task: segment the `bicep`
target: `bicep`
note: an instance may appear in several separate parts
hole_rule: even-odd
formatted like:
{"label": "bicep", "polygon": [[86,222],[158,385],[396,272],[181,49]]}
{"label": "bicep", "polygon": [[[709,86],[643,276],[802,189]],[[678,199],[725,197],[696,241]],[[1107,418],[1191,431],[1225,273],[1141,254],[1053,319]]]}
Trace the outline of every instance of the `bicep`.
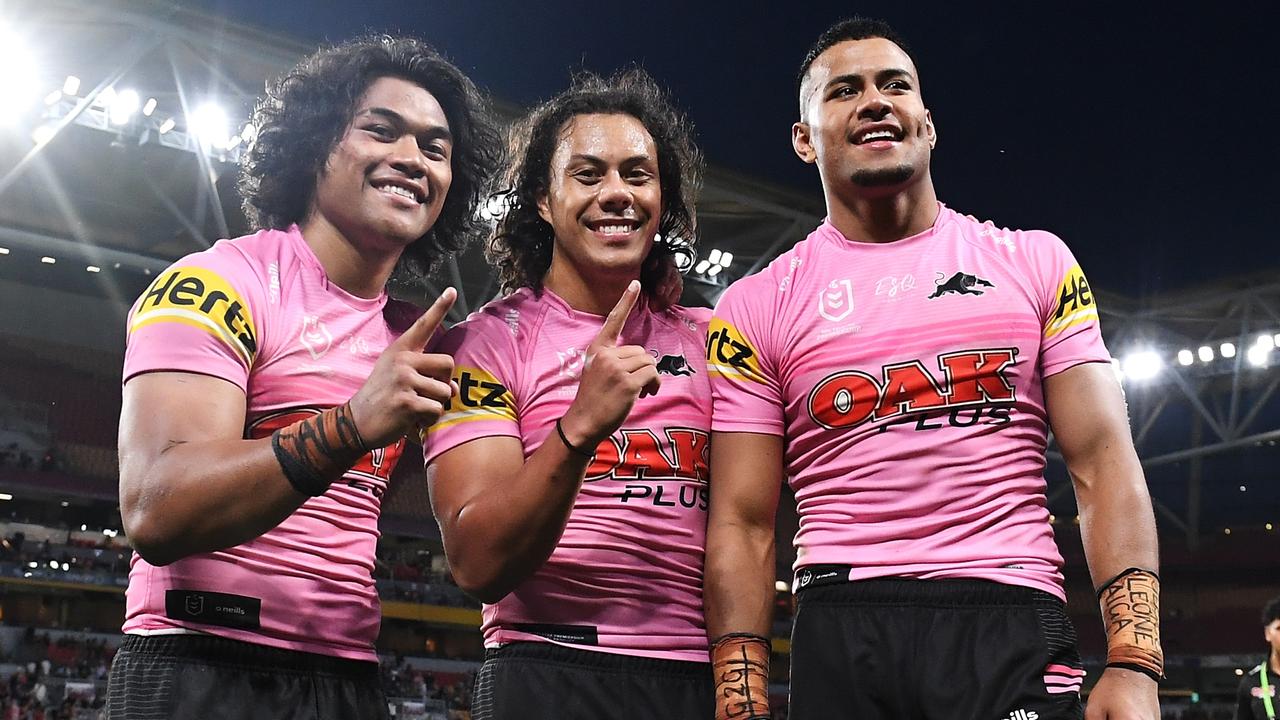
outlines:
{"label": "bicep", "polygon": [[1124,394],[1111,366],[1101,362],[1080,364],[1044,379],[1045,402],[1051,428],[1068,466],[1074,461],[1087,461],[1101,454],[1133,451]]}
{"label": "bicep", "polygon": [[711,442],[711,483],[710,522],[772,527],[777,506],[783,473],[783,439],[779,436],[758,433],[738,432],[713,432]]}
{"label": "bicep", "polygon": [[118,441],[120,454],[122,495],[167,449],[181,444],[204,441],[243,439],[247,400],[242,389],[229,381],[208,375],[180,372],[155,372],[134,376],[124,386]]}
{"label": "bicep", "polygon": [[455,528],[469,505],[476,499],[499,488],[517,473],[524,464],[523,446],[518,438],[510,436],[488,436],[469,441],[443,452],[427,466],[427,476],[432,509],[443,534],[447,535]]}

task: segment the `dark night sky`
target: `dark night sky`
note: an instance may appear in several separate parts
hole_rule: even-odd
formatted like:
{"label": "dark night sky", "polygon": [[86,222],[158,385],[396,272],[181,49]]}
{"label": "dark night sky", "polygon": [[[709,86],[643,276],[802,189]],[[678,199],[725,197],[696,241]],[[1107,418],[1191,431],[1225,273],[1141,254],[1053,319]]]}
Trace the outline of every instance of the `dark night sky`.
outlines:
{"label": "dark night sky", "polygon": [[414,33],[434,43],[497,98],[526,106],[562,88],[575,68],[604,72],[638,62],[667,86],[693,119],[709,162],[820,196],[816,172],[793,157],[788,137],[796,112],[794,70],[812,40],[831,22],[859,11],[889,20],[908,40],[941,138],[932,165],[940,199],[957,209],[1010,227],[1050,229],[1065,238],[1097,287],[1140,298],[1235,274],[1280,269],[1280,257],[1267,224],[1280,191],[1280,141],[1274,127],[1280,106],[1275,38],[1280,9],[1274,2],[1201,4],[1199,10],[1170,11],[1170,3],[1065,4],[1068,8],[1039,3],[895,3],[871,8],[846,2],[772,3],[763,11],[748,3],[636,2],[368,0],[362,3],[294,0],[186,0],[184,4],[310,43],[341,40],[365,30]]}

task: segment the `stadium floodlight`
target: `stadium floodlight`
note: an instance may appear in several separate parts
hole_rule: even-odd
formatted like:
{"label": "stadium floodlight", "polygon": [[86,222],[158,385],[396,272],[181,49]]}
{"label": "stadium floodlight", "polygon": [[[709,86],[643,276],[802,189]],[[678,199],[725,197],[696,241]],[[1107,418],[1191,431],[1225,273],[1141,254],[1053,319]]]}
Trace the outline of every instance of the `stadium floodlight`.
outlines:
{"label": "stadium floodlight", "polygon": [[64,81],[61,91],[64,94],[70,96],[75,96],[78,92],[81,82],[77,76],[69,75]]}
{"label": "stadium floodlight", "polygon": [[213,102],[206,102],[195,109],[187,118],[187,131],[204,146],[220,148],[224,147],[226,140],[230,137],[229,124],[226,113],[220,106]]}
{"label": "stadium floodlight", "polygon": [[1200,361],[1204,363],[1211,362],[1214,358],[1214,354],[1213,349],[1209,346],[1205,345],[1198,348],[1197,354]]}
{"label": "stadium floodlight", "polygon": [[718,264],[710,266],[706,273],[708,277],[714,277],[719,274],[720,271],[723,270],[723,266]]}
{"label": "stadium floodlight", "polygon": [[1278,333],[1273,336],[1273,343],[1278,347],[1280,347],[1280,333]]}
{"label": "stadium floodlight", "polygon": [[41,262],[45,264],[51,264],[51,265],[56,263],[56,259],[50,256],[41,256]]}
{"label": "stadium floodlight", "polygon": [[789,590],[789,586],[787,582],[783,580],[777,580],[775,584],[775,590],[778,592],[785,592]]}
{"label": "stadium floodlight", "polygon": [[1192,365],[1195,359],[1191,350],[1187,349],[1183,349],[1178,352],[1177,358],[1180,365],[1185,367]]}
{"label": "stadium floodlight", "polygon": [[1144,350],[1131,353],[1122,362],[1122,367],[1125,377],[1138,381],[1144,381],[1152,379],[1159,375],[1164,366],[1164,361],[1158,353],[1150,350]]}
{"label": "stadium floodlight", "polygon": [[8,493],[0,493],[0,500],[7,501],[12,500],[14,496]]}
{"label": "stadium floodlight", "polygon": [[55,126],[49,123],[43,123],[32,130],[32,140],[39,145],[43,145],[51,141],[56,134]]}
{"label": "stadium floodlight", "polygon": [[0,75],[0,126],[13,126],[39,96],[40,90],[36,84],[37,69],[34,57],[18,35],[6,28],[0,26],[0,65],[4,70]]}
{"label": "stadium floodlight", "polygon": [[695,272],[699,274],[705,273],[711,265],[711,261],[704,259],[699,261],[695,268]]}
{"label": "stadium floodlight", "polygon": [[154,112],[157,106],[158,102],[156,98],[150,97],[143,106],[142,113],[145,117],[150,117]]}
{"label": "stadium floodlight", "polygon": [[62,98],[63,94],[60,89],[50,92],[44,99],[44,104],[47,106],[52,106],[58,103]]}
{"label": "stadium floodlight", "polygon": [[1260,344],[1249,347],[1246,353],[1247,362],[1254,367],[1262,367],[1267,365],[1272,349],[1266,347]]}
{"label": "stadium floodlight", "polygon": [[721,258],[720,263],[723,267],[728,268],[731,264],[733,260],[734,256],[732,252],[723,252]]}
{"label": "stadium floodlight", "polygon": [[8,255],[11,251],[6,247],[0,247],[0,255]]}
{"label": "stadium floodlight", "polygon": [[94,265],[90,265],[86,267],[86,271],[92,273],[99,273],[102,269],[99,267]]}
{"label": "stadium floodlight", "polygon": [[165,120],[159,125],[158,130],[159,134],[165,134],[173,130],[176,125],[176,122],[174,118],[170,117]]}
{"label": "stadium floodlight", "polygon": [[717,248],[711,250],[709,255],[707,259],[711,264],[716,265],[720,265],[722,251]]}
{"label": "stadium floodlight", "polygon": [[109,120],[114,125],[125,125],[139,108],[140,100],[138,93],[131,89],[126,89],[115,94],[109,106]]}
{"label": "stadium floodlight", "polygon": [[1234,344],[1230,342],[1225,342],[1220,345],[1219,351],[1223,358],[1234,358],[1236,354],[1236,348]]}
{"label": "stadium floodlight", "polygon": [[1274,338],[1271,334],[1262,334],[1257,339],[1255,345],[1264,348],[1268,351],[1273,350],[1278,346]]}

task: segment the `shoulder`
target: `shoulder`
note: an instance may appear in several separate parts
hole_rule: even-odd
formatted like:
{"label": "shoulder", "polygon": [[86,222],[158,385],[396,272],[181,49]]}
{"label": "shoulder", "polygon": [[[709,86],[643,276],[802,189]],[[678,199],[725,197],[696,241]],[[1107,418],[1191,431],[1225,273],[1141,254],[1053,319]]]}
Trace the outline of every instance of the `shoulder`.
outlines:
{"label": "shoulder", "polygon": [[974,216],[954,211],[944,206],[943,212],[948,214],[947,220],[954,230],[969,243],[1006,257],[1013,262],[1068,252],[1066,244],[1055,233],[1041,229],[1021,229],[1005,227],[991,220],[981,220]]}
{"label": "shoulder", "polygon": [[444,345],[454,349],[479,341],[498,346],[514,346],[529,338],[531,324],[540,309],[531,290],[523,288],[501,298],[491,301],[469,315],[466,319],[450,328],[444,338]]}
{"label": "shoulder", "polygon": [[694,332],[705,333],[712,317],[712,309],[704,307],[692,307],[673,305],[658,315],[673,322],[679,327],[683,327]]}

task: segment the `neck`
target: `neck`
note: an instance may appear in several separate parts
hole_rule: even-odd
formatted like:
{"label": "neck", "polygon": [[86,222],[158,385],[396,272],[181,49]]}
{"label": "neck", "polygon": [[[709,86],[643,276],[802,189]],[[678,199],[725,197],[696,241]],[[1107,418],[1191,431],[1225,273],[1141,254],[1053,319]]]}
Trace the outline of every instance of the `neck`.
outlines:
{"label": "neck", "polygon": [[926,176],[903,191],[882,195],[870,195],[862,192],[839,195],[835,189],[825,188],[826,202],[831,224],[849,240],[872,243],[888,243],[920,233],[932,227],[938,215],[937,198],[930,178]]}
{"label": "neck", "polygon": [[355,243],[346,237],[324,217],[313,211],[299,227],[303,238],[318,259],[329,281],[356,297],[375,298],[381,294],[402,252],[403,247],[391,247],[374,243]]}
{"label": "neck", "polygon": [[613,309],[631,281],[639,278],[639,271],[633,274],[587,278],[567,262],[561,261],[558,254],[553,256],[551,265],[543,279],[543,287],[555,293],[575,310],[598,315],[606,315]]}

